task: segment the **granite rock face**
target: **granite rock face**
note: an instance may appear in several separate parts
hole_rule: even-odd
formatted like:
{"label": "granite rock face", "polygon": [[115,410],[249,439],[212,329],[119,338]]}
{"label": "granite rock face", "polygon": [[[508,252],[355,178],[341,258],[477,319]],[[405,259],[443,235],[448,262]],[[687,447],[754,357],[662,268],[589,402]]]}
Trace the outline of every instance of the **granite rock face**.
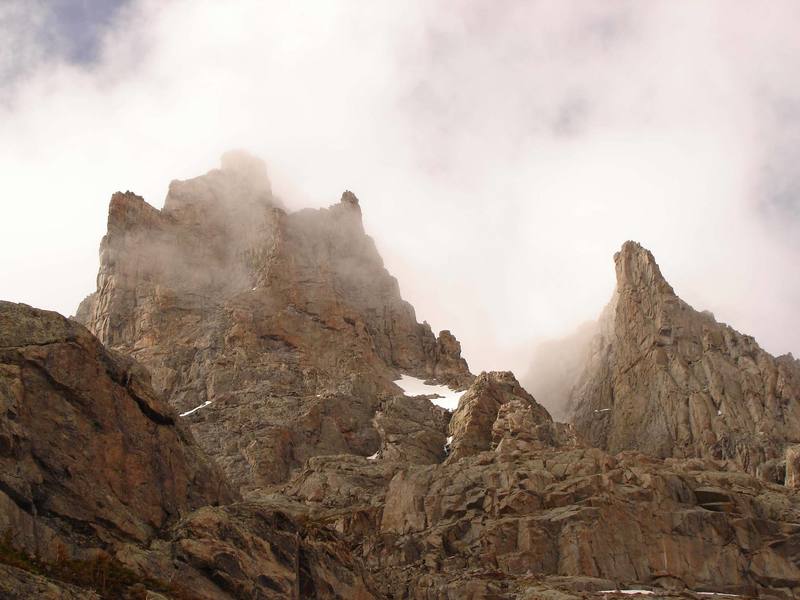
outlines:
{"label": "granite rock face", "polygon": [[264,166],[251,157],[224,158],[222,168],[195,179],[172,183],[163,210],[158,211],[133,194],[115,194],[111,202],[107,234],[102,242],[97,291],[83,303],[77,314],[106,346],[134,357],[152,372],[154,387],[181,413],[204,406],[186,418],[199,442],[235,483],[249,489],[282,482],[310,456],[335,453],[373,454],[382,443],[373,419],[382,402],[401,392],[392,382],[400,372],[462,388],[473,380],[456,339],[447,331],[436,338],[427,324],[417,323],[413,308],[401,298],[397,282],[386,270],[371,238],[364,233],[358,199],[346,191],[338,204],[326,209],[286,213],[272,195]]}
{"label": "granite rock face", "polygon": [[555,427],[549,413],[529,394],[522,388],[511,372],[492,372],[481,374],[461,398],[458,407],[449,423],[450,436],[448,461],[453,462],[491,448],[497,447],[504,443],[534,442],[540,440],[549,446],[555,443]]}
{"label": "granite rock face", "polygon": [[703,598],[698,592],[719,592],[759,598],[800,598],[799,544],[800,498],[794,490],[747,475],[733,461],[675,458],[659,459],[632,450],[614,455],[581,443],[570,427],[553,423],[545,411],[520,387],[511,373],[482,373],[468,389],[450,423],[450,453],[442,462],[425,464],[383,455],[373,460],[347,455],[313,458],[280,490],[281,509],[311,521],[327,524],[348,539],[374,576],[379,590],[387,598],[596,598],[600,590],[629,589],[661,590],[654,597]]}
{"label": "granite rock face", "polygon": [[122,542],[146,543],[171,520],[200,506],[230,501],[236,497],[219,470],[196,446],[188,429],[150,387],[146,372],[130,360],[107,352],[85,328],[54,313],[36,310],[24,305],[0,302],[0,457],[0,531],[14,530],[17,544],[33,554],[53,558],[59,544],[78,547],[86,536],[111,544]]}
{"label": "granite rock face", "polygon": [[441,462],[446,454],[446,433],[450,417],[449,412],[424,398],[393,397],[384,402],[374,418],[375,426],[381,438],[381,447],[378,453],[382,459],[408,462],[414,464],[431,464]]}
{"label": "granite rock face", "polygon": [[[217,466],[202,451],[176,413],[154,393],[145,370],[130,359],[108,352],[84,327],[57,314],[0,301],[0,549],[0,592],[3,598],[74,598],[113,597],[57,580],[62,576],[96,571],[99,564],[114,565],[142,583],[126,587],[125,597],[222,599],[243,598],[374,598],[361,566],[335,532],[314,524],[303,525],[264,503],[242,503]],[[166,596],[146,595],[148,584],[166,587]]]}
{"label": "granite rock face", "polygon": [[37,575],[22,569],[0,564],[0,598],[9,599],[64,600],[101,600],[101,596],[92,591]]}
{"label": "granite rock face", "polygon": [[754,339],[716,321],[710,313],[697,311],[681,300],[664,278],[651,253],[634,242],[627,242],[615,256],[617,285],[613,299],[602,314],[597,333],[591,342],[588,361],[571,392],[570,411],[576,428],[589,444],[615,452],[633,449],[658,457],[694,457],[729,460],[748,472],[782,483],[786,448],[800,441],[800,362],[788,355],[775,358],[760,348]]}
{"label": "granite rock face", "polygon": [[[113,195],[96,290],[75,313],[101,341],[75,322],[21,305],[0,303],[0,532],[13,534],[0,540],[0,593],[10,597],[91,598],[91,592],[6,559],[9,544],[47,565],[64,559],[111,561],[140,580],[124,597],[216,600],[287,598],[553,600],[631,597],[607,591],[632,588],[654,590],[650,598],[707,599],[699,592],[719,592],[760,599],[800,599],[800,443],[797,439],[798,363],[790,357],[772,358],[751,340],[679,301],[647,250],[628,242],[617,257],[618,291],[600,321],[580,336],[581,352],[559,360],[569,378],[581,372],[570,394],[574,424],[557,423],[510,372],[470,374],[456,338],[419,323],[362,227],[360,203],[349,191],[331,208],[288,213],[272,195],[263,162],[241,153],[223,156],[222,168],[190,181],[173,182],[162,211],[130,193]],[[409,398],[392,382],[403,373],[465,390],[452,414],[421,396]]]}
{"label": "granite rock face", "polygon": [[630,587],[652,586],[753,595],[768,591],[793,597],[800,574],[793,549],[799,504],[780,487],[761,483],[756,479],[719,471],[715,465],[653,461],[639,455],[611,456],[597,449],[556,450],[549,448],[513,457],[498,452],[478,454],[450,465],[402,469],[393,477],[387,492],[378,534],[367,554],[368,563],[400,577],[393,583],[412,597],[427,597],[421,586],[403,580],[401,565],[411,565],[434,580],[468,579],[464,575],[496,572],[495,581],[512,590],[525,575],[591,577]]}
{"label": "granite rock face", "polygon": [[[241,503],[222,507],[206,507],[194,512],[175,526],[171,532],[169,546],[156,555],[156,572],[165,580],[181,580],[183,589],[189,589],[194,597],[206,599],[227,598],[301,599],[305,598],[371,600],[375,597],[364,577],[363,570],[353,558],[349,546],[341,541],[335,531],[313,524],[304,525],[263,503]],[[164,555],[170,560],[157,560]]]}
{"label": "granite rock face", "polygon": [[284,489],[285,510],[331,526],[347,538],[375,576],[376,585],[386,598],[596,598],[600,590],[631,589],[661,590],[664,597],[700,598],[697,592],[716,592],[756,598],[800,598],[800,574],[797,520],[800,516],[800,497],[785,487],[759,480],[717,460],[658,459],[630,451],[613,457],[602,450],[576,445],[555,447],[544,444],[509,451],[501,445],[457,460],[428,465],[346,456],[319,457],[308,462]]}

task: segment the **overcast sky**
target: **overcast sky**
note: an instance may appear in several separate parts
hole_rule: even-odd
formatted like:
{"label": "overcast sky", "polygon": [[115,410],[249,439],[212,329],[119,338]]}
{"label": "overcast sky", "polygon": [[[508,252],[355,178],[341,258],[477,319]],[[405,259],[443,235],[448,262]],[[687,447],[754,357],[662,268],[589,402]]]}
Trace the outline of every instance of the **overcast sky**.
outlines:
{"label": "overcast sky", "polygon": [[219,156],[229,148],[246,148],[267,160],[275,190],[290,207],[329,205],[347,188],[360,197],[366,225],[420,319],[458,335],[473,369],[512,368],[522,372],[533,342],[562,334],[599,313],[614,288],[613,254],[627,238],[650,247],[676,291],[690,303],[751,334],[771,353],[800,352],[800,49],[800,2],[511,1],[290,3],[259,0],[0,1],[0,297],[70,314],[94,285],[108,202],[114,190],[132,190],[160,208],[170,179],[193,177],[217,166]]}

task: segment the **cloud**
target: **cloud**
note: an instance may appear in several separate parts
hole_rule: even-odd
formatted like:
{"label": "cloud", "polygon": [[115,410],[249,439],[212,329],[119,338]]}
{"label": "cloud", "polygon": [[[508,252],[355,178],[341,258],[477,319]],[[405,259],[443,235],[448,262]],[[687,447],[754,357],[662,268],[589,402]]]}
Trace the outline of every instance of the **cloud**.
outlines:
{"label": "cloud", "polygon": [[[98,31],[96,60],[81,64],[28,40],[26,54],[0,56],[4,103],[0,108],[1,296],[69,313],[92,288],[108,199],[113,191],[131,189],[160,207],[170,179],[191,177],[214,167],[222,151],[244,147],[267,160],[274,189],[290,207],[334,203],[343,189],[352,189],[361,200],[366,226],[420,317],[457,333],[473,368],[525,368],[532,342],[559,335],[597,315],[613,290],[612,255],[626,238],[639,240],[654,252],[670,282],[687,301],[750,333],[772,352],[800,351],[799,196],[794,158],[800,149],[800,42],[792,29],[800,9],[794,2],[773,1],[754,14],[750,2],[623,2],[596,4],[575,1],[430,3],[348,2],[302,5],[251,0],[139,1],[121,8],[108,26]],[[18,4],[14,19],[0,12],[0,35],[20,37],[42,6]]]}
{"label": "cloud", "polygon": [[45,49],[38,42],[38,38],[43,29],[47,14],[41,5],[33,3],[27,6],[22,1],[11,1],[0,5],[0,31],[2,31],[4,43],[0,47],[0,80],[7,86],[7,82],[32,69],[42,60],[45,54]]}

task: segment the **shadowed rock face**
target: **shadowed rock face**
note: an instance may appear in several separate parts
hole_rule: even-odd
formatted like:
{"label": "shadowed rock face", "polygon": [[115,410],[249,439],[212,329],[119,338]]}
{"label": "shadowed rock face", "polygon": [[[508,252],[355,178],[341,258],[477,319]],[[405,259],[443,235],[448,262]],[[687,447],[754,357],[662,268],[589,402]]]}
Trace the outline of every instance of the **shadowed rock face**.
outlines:
{"label": "shadowed rock face", "polygon": [[[152,581],[170,587],[169,597],[226,600],[236,598],[373,598],[359,563],[334,532],[313,524],[303,525],[266,504],[234,502],[237,498],[218,467],[209,460],[176,414],[150,387],[146,370],[129,359],[107,351],[84,327],[57,314],[0,301],[0,534],[0,595],[4,598],[101,598],[86,590],[7,564],[10,547],[40,564],[62,566],[68,561],[110,560],[141,580],[139,596],[132,587],[125,597],[141,598]],[[64,576],[64,569],[55,569],[56,578]]]}
{"label": "shadowed rock face", "polygon": [[627,242],[616,256],[617,290],[600,319],[599,332],[592,341],[589,359],[571,394],[571,413],[576,429],[590,444],[614,452],[631,448],[659,457],[700,457],[731,460],[747,471],[782,483],[783,459],[787,446],[800,441],[800,363],[789,355],[775,358],[760,348],[753,338],[715,321],[710,313],[697,311],[678,298],[661,273],[651,253],[634,242]]}
{"label": "shadowed rock face", "polygon": [[68,545],[89,537],[110,544],[122,541],[144,543],[169,522],[198,506],[230,501],[235,497],[216,466],[207,460],[173,410],[154,394],[145,371],[131,360],[108,353],[87,330],[55,313],[36,310],[24,305],[0,302],[0,471],[0,531],[14,529],[17,544],[32,553],[53,557],[57,550],[56,538]]}
{"label": "shadowed rock face", "polygon": [[6,565],[0,565],[0,597],[11,599],[64,600],[101,600],[101,596],[89,590],[46,578],[29,572],[25,570]]}
{"label": "shadowed rock face", "polygon": [[320,525],[310,524],[302,525],[285,514],[261,503],[242,503],[218,508],[209,507],[198,510],[178,524],[172,531],[167,556],[183,567],[178,569],[162,560],[159,565],[161,577],[167,579],[182,577],[184,587],[197,597],[210,599],[225,598],[303,599],[308,598],[373,600],[375,596],[365,581],[361,566],[335,532]]}
{"label": "shadowed rock face", "polygon": [[237,484],[252,488],[286,480],[291,470],[313,455],[347,452],[370,456],[380,447],[380,435],[372,420],[382,401],[400,392],[391,382],[400,371],[462,387],[472,379],[455,337],[444,331],[437,340],[427,324],[417,324],[413,308],[401,299],[397,281],[387,273],[371,238],[364,233],[358,199],[348,191],[332,208],[286,213],[272,197],[264,169],[240,157],[246,166],[235,170],[223,160],[223,168],[192,180],[172,183],[162,212],[130,193],[113,195],[107,233],[102,243],[98,291],[84,302],[77,314],[108,347],[130,354],[151,370],[155,388],[181,413],[211,402],[187,418],[197,439]]}

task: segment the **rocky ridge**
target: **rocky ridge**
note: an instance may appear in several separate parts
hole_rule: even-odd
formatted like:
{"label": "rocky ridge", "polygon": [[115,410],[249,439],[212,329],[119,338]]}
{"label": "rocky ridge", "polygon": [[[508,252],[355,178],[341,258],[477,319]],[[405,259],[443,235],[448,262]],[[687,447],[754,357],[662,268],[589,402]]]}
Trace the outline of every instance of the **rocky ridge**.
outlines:
{"label": "rocky ridge", "polygon": [[[455,337],[419,324],[362,227],[359,202],[349,191],[331,208],[288,213],[272,195],[262,162],[236,153],[223,158],[222,168],[188,182],[174,182],[160,212],[129,192],[113,196],[96,290],[76,313],[106,347],[78,324],[30,307],[0,303],[0,401],[6,411],[0,432],[0,501],[12,509],[0,555],[11,546],[29,559],[0,561],[0,592],[19,599],[39,589],[43,597],[113,596],[108,590],[63,577],[63,561],[111,561],[129,598],[334,598],[548,600],[630,597],[607,590],[647,587],[651,598],[704,598],[703,591],[773,599],[800,598],[800,498],[796,490],[764,475],[771,459],[791,443],[795,408],[784,411],[780,435],[766,442],[742,429],[743,453],[721,454],[648,441],[633,449],[611,447],[635,421],[582,419],[580,415],[629,414],[624,391],[667,390],[665,407],[682,405],[663,373],[662,347],[671,376],[679,372],[687,335],[697,329],[692,311],[679,303],[647,251],[627,243],[617,260],[620,292],[606,313],[575,403],[575,425],[557,423],[509,372],[470,374]],[[454,413],[435,406],[426,397],[406,398],[393,382],[401,372],[465,389]],[[757,355],[751,359],[773,377],[779,405],[792,406],[792,368]],[[703,369],[730,376],[732,352],[716,345]],[[788,451],[787,481],[798,480],[800,453]],[[619,358],[633,359],[633,368],[617,368]],[[647,426],[648,436],[676,430]],[[765,410],[762,424],[778,416]]]}
{"label": "rocky ridge", "polygon": [[401,392],[392,382],[401,372],[462,388],[473,380],[456,339],[446,331],[435,337],[427,323],[417,323],[412,306],[401,299],[397,282],[386,270],[372,240],[364,232],[358,199],[346,191],[338,204],[326,209],[286,212],[272,195],[263,162],[238,154],[224,157],[222,168],[190,181],[173,181],[161,212],[129,192],[112,196],[107,235],[103,238],[97,291],[82,304],[77,315],[107,347],[134,357],[152,372],[154,388],[181,413],[203,406],[187,420],[199,442],[237,485],[254,488],[281,482],[310,456],[345,452],[369,456],[383,443],[373,419],[381,404]]}
{"label": "rocky ridge", "polygon": [[0,530],[13,529],[17,543],[32,554],[54,559],[58,547],[80,548],[85,537],[111,544],[122,542],[144,543],[171,520],[197,507],[232,501],[237,494],[226,484],[219,469],[198,450],[186,425],[150,388],[147,372],[127,358],[107,352],[100,343],[83,328],[59,315],[0,301],[0,408],[5,416],[0,423]]}
{"label": "rocky ridge", "polygon": [[[87,598],[93,595],[58,578],[88,578],[105,597],[144,597],[147,583],[171,597],[195,599],[336,597],[373,598],[358,561],[353,562],[346,545],[331,531],[299,522],[260,503],[243,503],[219,470],[198,447],[186,425],[152,390],[145,371],[131,360],[108,351],[81,326],[57,314],[0,301],[0,519],[0,529],[4,534],[0,555],[6,563],[0,571],[0,590],[5,598]],[[122,585],[131,579],[137,585]]]}
{"label": "rocky ridge", "polygon": [[[539,424],[530,416],[543,413],[538,403],[522,404],[519,394],[524,392],[509,373],[482,374],[463,398],[483,398],[482,410],[463,400],[451,419],[452,448],[470,448],[461,458],[453,454],[439,464],[420,465],[350,456],[317,457],[308,462],[274,500],[283,503],[286,510],[329,525],[353,542],[386,598],[602,598],[601,590],[640,588],[671,590],[688,598],[702,598],[688,591],[736,594],[743,597],[798,598],[800,575],[796,546],[800,500],[793,490],[757,479],[722,461],[695,459],[657,459],[634,451],[614,455],[582,444],[567,426],[555,427],[547,416]],[[459,422],[478,423],[471,415],[485,415],[498,405],[495,415],[474,428],[452,425]]]}
{"label": "rocky ridge", "polygon": [[779,483],[785,482],[785,451],[800,440],[800,362],[789,355],[775,358],[760,348],[754,339],[716,321],[709,312],[698,312],[680,299],[664,278],[652,254],[635,242],[627,242],[615,256],[618,289],[598,322],[598,332],[590,342],[588,359],[570,394],[570,416],[577,430],[589,444],[615,453],[624,450],[637,450],[658,457],[694,457],[733,461],[745,471]]}

